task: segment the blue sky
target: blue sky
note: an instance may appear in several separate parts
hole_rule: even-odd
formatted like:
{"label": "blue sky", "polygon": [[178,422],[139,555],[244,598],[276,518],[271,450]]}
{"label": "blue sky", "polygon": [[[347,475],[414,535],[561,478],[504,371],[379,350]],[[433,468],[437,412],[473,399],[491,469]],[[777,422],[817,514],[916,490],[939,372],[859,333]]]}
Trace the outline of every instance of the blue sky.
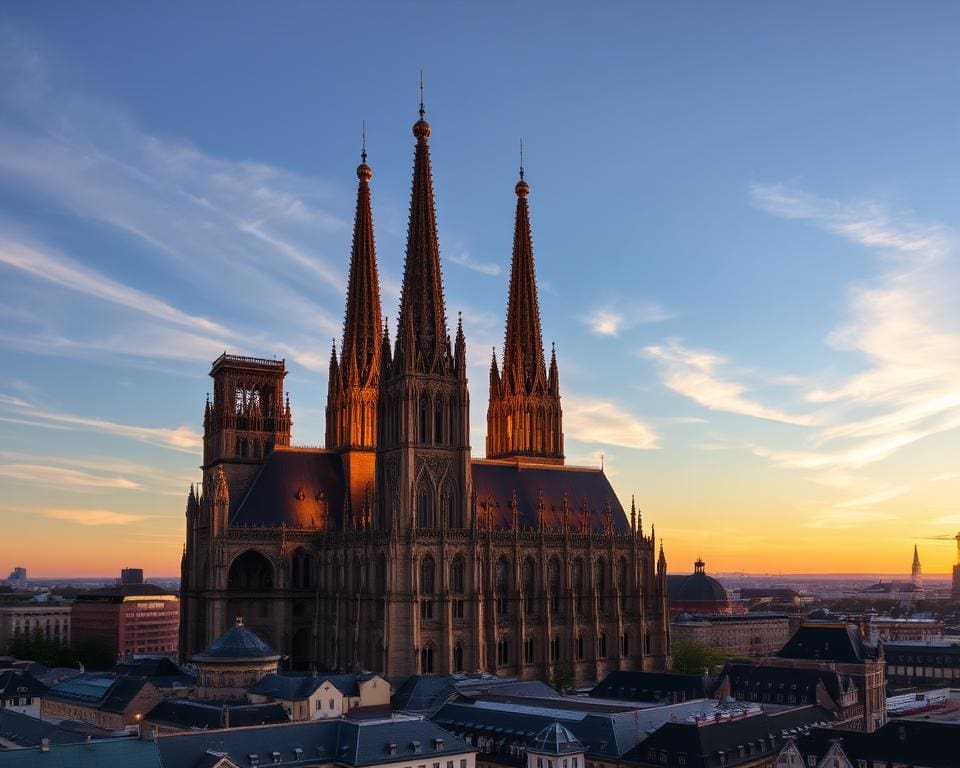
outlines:
{"label": "blue sky", "polygon": [[[632,493],[667,544],[671,570],[684,571],[701,554],[711,570],[902,571],[909,567],[913,539],[953,532],[960,522],[956,460],[960,405],[960,313],[956,304],[960,121],[956,8],[953,4],[555,4],[329,3],[85,4],[13,2],[0,15],[0,424],[0,516],[13,535],[0,543],[0,569],[25,564],[37,573],[110,573],[127,564],[170,575],[178,569],[185,487],[197,474],[197,441],[210,361],[222,350],[287,358],[296,443],[322,444],[326,360],[341,323],[361,120],[366,120],[385,315],[394,317],[401,274],[420,68],[424,71],[448,312],[463,311],[470,361],[474,452],[482,455],[489,349],[501,344],[520,138],[524,138],[545,339],[557,341],[569,462],[605,465],[625,502]],[[945,572],[954,561],[951,543],[925,542],[920,549],[927,570]]]}

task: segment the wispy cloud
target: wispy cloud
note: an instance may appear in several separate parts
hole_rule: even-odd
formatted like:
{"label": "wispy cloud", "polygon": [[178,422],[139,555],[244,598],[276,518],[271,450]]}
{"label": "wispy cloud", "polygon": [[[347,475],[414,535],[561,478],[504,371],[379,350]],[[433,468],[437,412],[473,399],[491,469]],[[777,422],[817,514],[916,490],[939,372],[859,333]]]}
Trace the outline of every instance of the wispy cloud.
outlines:
{"label": "wispy cloud", "polygon": [[474,259],[470,252],[466,250],[461,250],[447,255],[447,259],[453,263],[468,269],[485,275],[496,276],[502,274],[502,269],[499,264],[492,262],[485,262]]}
{"label": "wispy cloud", "polygon": [[644,348],[640,353],[658,364],[664,384],[670,389],[711,410],[721,411],[791,424],[808,426],[815,423],[816,417],[812,415],[793,414],[781,409],[763,404],[749,396],[750,388],[722,372],[728,365],[727,360],[713,352],[685,347],[679,340],[673,339],[662,345],[652,345]]}
{"label": "wispy cloud", "polygon": [[608,306],[598,308],[583,316],[579,319],[596,335],[616,337],[622,332],[640,324],[657,323],[670,319],[673,315],[657,304],[652,303],[636,305],[624,309],[618,308],[617,303],[613,302]]}
{"label": "wispy cloud", "polygon": [[40,511],[42,515],[49,518],[70,522],[85,526],[126,525],[147,519],[144,515],[131,514],[101,509],[48,509]]}
{"label": "wispy cloud", "polygon": [[186,426],[171,428],[138,426],[119,423],[107,420],[42,409],[20,398],[0,394],[0,409],[15,414],[11,417],[0,417],[0,421],[12,421],[16,423],[25,423],[49,428],[87,430],[109,434],[187,453],[196,453],[200,447],[200,435],[192,429]]}
{"label": "wispy cloud", "polygon": [[7,463],[0,463],[0,476],[29,484],[68,490],[123,489],[127,490],[141,488],[140,484],[121,476],[108,476],[96,475],[83,471],[41,464]]}
{"label": "wispy cloud", "polygon": [[650,426],[621,406],[609,401],[567,394],[564,401],[564,431],[567,438],[590,444],[603,444],[635,449],[653,449],[658,447],[658,436]]}

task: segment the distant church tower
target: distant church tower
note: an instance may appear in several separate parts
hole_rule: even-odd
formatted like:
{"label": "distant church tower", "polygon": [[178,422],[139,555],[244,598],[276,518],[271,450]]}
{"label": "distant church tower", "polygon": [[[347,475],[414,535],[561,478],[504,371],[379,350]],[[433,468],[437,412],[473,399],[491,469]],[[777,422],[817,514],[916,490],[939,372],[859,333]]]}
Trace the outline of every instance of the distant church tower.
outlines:
{"label": "distant church tower", "polygon": [[915,544],[912,566],[911,573],[911,579],[914,586],[919,590],[923,590],[923,585],[921,565],[918,553],[917,545]]}
{"label": "distant church tower", "polygon": [[521,163],[519,180],[515,187],[517,202],[502,370],[498,369],[495,352],[491,362],[486,453],[487,459],[505,459],[543,464],[564,464],[563,437],[557,362],[553,352],[548,375],[545,365],[527,197],[530,192]]}
{"label": "distant church tower", "polygon": [[331,352],[326,413],[326,448],[342,454],[351,507],[349,511],[356,525],[368,517],[375,474],[377,409],[380,374],[380,345],[382,328],[378,273],[375,250],[370,189],[372,170],[366,163],[365,145],[357,171],[359,179],[341,353],[338,362],[335,345]]}

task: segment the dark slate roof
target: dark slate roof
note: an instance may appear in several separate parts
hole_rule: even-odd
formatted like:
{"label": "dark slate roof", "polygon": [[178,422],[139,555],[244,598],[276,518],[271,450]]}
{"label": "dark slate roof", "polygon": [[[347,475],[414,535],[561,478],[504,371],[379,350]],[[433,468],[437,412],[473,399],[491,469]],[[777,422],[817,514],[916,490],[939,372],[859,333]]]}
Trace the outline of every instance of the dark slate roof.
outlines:
{"label": "dark slate roof", "polygon": [[[226,756],[238,765],[250,765],[250,755],[258,755],[261,765],[303,765],[304,761],[331,762],[353,766],[363,766],[407,760],[436,760],[446,755],[476,751],[466,743],[427,720],[408,718],[394,718],[372,721],[356,721],[345,719],[293,723],[281,725],[160,736],[156,741],[164,768],[191,768],[204,765],[209,752]],[[390,744],[395,745],[395,754],[391,754]]]}
{"label": "dark slate roof", "polygon": [[584,745],[565,727],[557,722],[553,722],[537,734],[529,743],[528,749],[554,755],[561,755],[582,752],[586,751]]}
{"label": "dark slate roof", "polygon": [[800,596],[798,591],[789,588],[740,588],[740,595],[741,599],[757,599],[770,598],[780,600],[792,600]]}
{"label": "dark slate roof", "polygon": [[593,697],[645,702],[657,702],[669,700],[684,700],[706,698],[709,679],[699,675],[665,672],[615,671],[610,673],[590,691],[589,695]]}
{"label": "dark slate roof", "polygon": [[324,523],[323,507],[336,527],[342,527],[346,485],[341,456],[337,453],[315,449],[293,448],[277,448],[268,455],[245,496],[232,500],[231,526],[279,526],[283,524],[295,528],[318,527]]}
{"label": "dark slate roof", "polygon": [[44,752],[37,748],[5,750],[0,750],[0,768],[132,768],[162,768],[156,743],[151,740],[141,740],[133,738],[123,738],[97,741],[79,744],[51,744],[49,751]]}
{"label": "dark slate roof", "polygon": [[728,596],[726,591],[719,581],[704,573],[696,573],[685,576],[668,576],[667,585],[669,601],[677,603],[728,603]]}
{"label": "dark slate roof", "polygon": [[2,669],[0,673],[0,698],[9,698],[23,696],[37,696],[45,694],[48,688],[28,671],[19,669]]}
{"label": "dark slate roof", "polygon": [[238,659],[262,659],[266,660],[280,658],[279,654],[249,628],[241,624],[230,628],[216,639],[203,651],[194,655],[192,659],[196,661],[222,661]]}
{"label": "dark slate roof", "polygon": [[520,528],[538,528],[537,511],[539,495],[542,490],[544,509],[544,527],[549,530],[562,530],[562,506],[565,493],[568,499],[570,528],[577,531],[581,524],[581,503],[585,498],[589,511],[589,524],[592,531],[601,532],[605,530],[605,506],[609,503],[612,514],[614,530],[622,533],[630,530],[626,514],[605,474],[599,469],[544,465],[526,465],[503,461],[473,460],[472,465],[472,477],[478,508],[493,500],[492,528],[512,529],[511,501],[516,492]]}
{"label": "dark slate roof", "polygon": [[116,674],[130,677],[157,678],[181,677],[192,679],[182,671],[178,665],[166,657],[147,658],[137,659],[131,662],[117,664],[113,670]]}
{"label": "dark slate roof", "polygon": [[74,727],[65,721],[57,724],[48,722],[4,708],[0,708],[0,738],[14,743],[22,747],[30,747],[40,745],[42,739],[46,738],[52,744],[76,743],[85,741],[88,730],[78,727]]}
{"label": "dark slate roof", "polygon": [[508,751],[511,741],[524,747],[545,728],[555,722],[561,723],[583,744],[589,756],[617,760],[647,735],[672,717],[680,717],[708,706],[702,700],[675,705],[639,710],[628,704],[616,706],[579,697],[562,697],[557,695],[549,699],[487,695],[474,700],[461,697],[444,705],[431,719],[451,731],[502,740],[497,761],[516,762]]}
{"label": "dark slate roof", "polygon": [[414,675],[407,679],[396,691],[392,697],[391,703],[394,710],[408,712],[431,714],[438,709],[455,694],[457,690],[449,677],[443,676],[418,676]]}
{"label": "dark slate roof", "polygon": [[348,673],[336,675],[294,675],[274,674],[266,675],[248,690],[249,693],[287,700],[306,699],[327,681],[345,696],[356,697],[360,695],[359,683],[372,678],[374,673]]}
{"label": "dark slate roof", "polygon": [[272,703],[257,704],[208,702],[186,699],[169,699],[158,704],[146,717],[149,722],[169,725],[185,729],[218,729],[223,726],[225,714],[230,728],[290,722],[289,716],[280,704]]}
{"label": "dark slate roof", "polygon": [[761,701],[760,696],[764,693],[771,693],[771,701],[776,693],[781,693],[809,697],[812,703],[815,699],[816,690],[818,683],[823,683],[825,692],[835,701],[839,700],[841,691],[848,687],[837,672],[826,669],[805,669],[770,666],[748,663],[729,663],[723,673],[729,678],[733,695],[742,695],[751,700],[748,692],[755,691],[758,695],[757,701]]}
{"label": "dark slate roof", "polygon": [[840,740],[840,746],[850,762],[855,765],[859,759],[874,765],[895,764],[923,766],[927,768],[956,768],[960,763],[957,753],[957,746],[960,742],[960,724],[934,721],[890,720],[883,727],[872,733],[824,728],[813,729],[809,734],[795,739],[800,752],[805,757],[809,755],[824,756],[833,742]]}
{"label": "dark slate roof", "polygon": [[154,687],[147,679],[139,678],[118,677],[100,706],[101,710],[117,713],[121,713],[125,711],[132,701],[141,691],[146,686]]}
{"label": "dark slate roof", "polygon": [[[756,764],[760,755],[777,755],[788,738],[783,735],[784,731],[802,732],[829,719],[828,713],[817,707],[809,706],[793,708],[770,714],[759,712],[706,722],[667,722],[625,756],[626,761],[647,763],[654,762],[662,765],[677,766],[682,754],[686,768],[718,768],[722,766],[735,766],[742,763]],[[765,742],[761,750],[760,739]]]}
{"label": "dark slate roof", "polygon": [[847,625],[840,623],[827,623],[807,622],[802,625],[777,654],[779,658],[825,660],[839,662],[862,662],[869,657],[859,632],[855,625]]}
{"label": "dark slate roof", "polygon": [[114,677],[101,674],[84,674],[58,684],[50,688],[45,697],[53,700],[104,709],[111,712],[123,712],[137,694],[147,685],[153,684],[143,678]]}

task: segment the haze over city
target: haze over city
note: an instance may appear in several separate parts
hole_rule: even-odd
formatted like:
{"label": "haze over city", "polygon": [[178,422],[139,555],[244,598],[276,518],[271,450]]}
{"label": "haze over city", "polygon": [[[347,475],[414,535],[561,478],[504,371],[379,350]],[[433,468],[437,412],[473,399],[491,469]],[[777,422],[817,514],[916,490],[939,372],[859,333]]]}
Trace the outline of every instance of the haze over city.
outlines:
{"label": "haze over city", "polygon": [[949,572],[957,557],[952,535],[959,527],[960,331],[958,245],[957,9],[950,5],[797,6],[613,5],[588,15],[521,4],[496,15],[444,4],[379,5],[377,13],[335,5],[297,5],[290,15],[255,5],[236,15],[226,3],[174,6],[162,15],[118,4],[89,24],[98,5],[7,4],[0,27],[0,428],[0,570],[23,564],[36,576],[102,576],[133,562],[153,576],[179,574],[188,486],[199,479],[202,419],[211,363],[223,352],[286,360],[295,444],[322,446],[331,338],[339,345],[364,121],[383,308],[395,338],[421,68],[430,139],[448,323],[462,310],[469,368],[473,455],[483,457],[491,347],[501,356],[522,136],[545,343],[557,343],[567,464],[603,466],[625,507],[632,497],[665,546],[671,572],[688,572],[699,555],[713,571],[908,574],[915,541],[927,574]]}

